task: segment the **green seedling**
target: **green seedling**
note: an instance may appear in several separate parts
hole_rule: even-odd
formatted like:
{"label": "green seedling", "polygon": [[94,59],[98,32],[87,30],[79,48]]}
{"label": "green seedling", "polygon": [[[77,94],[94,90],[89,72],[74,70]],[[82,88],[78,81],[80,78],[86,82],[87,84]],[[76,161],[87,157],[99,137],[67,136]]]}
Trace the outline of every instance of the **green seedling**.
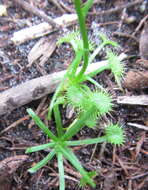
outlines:
{"label": "green seedling", "polygon": [[[92,139],[78,140],[75,141],[71,140],[82,128],[86,126],[92,128],[96,126],[98,120],[103,116],[110,113],[112,110],[113,104],[111,95],[92,77],[106,70],[110,70],[114,76],[117,83],[120,87],[120,80],[123,75],[124,69],[117,56],[111,51],[107,52],[108,64],[97,69],[93,72],[86,74],[87,66],[92,63],[97,54],[106,46],[110,45],[114,47],[118,44],[110,40],[103,34],[99,35],[102,41],[102,43],[98,46],[93,42],[88,39],[87,31],[85,22],[87,14],[93,3],[93,0],[87,0],[86,3],[82,3],[81,0],[74,0],[74,3],[79,22],[80,30],[70,33],[58,40],[58,44],[66,43],[70,43],[74,49],[75,55],[74,59],[68,68],[67,71],[55,92],[49,106],[47,119],[50,119],[54,118],[56,126],[56,135],[51,131],[31,109],[26,110],[34,121],[49,138],[49,143],[38,146],[28,148],[25,153],[40,151],[50,147],[51,152],[42,160],[29,170],[29,172],[34,173],[49,162],[55,155],[58,161],[59,175],[59,182],[60,190],[65,190],[65,184],[63,160],[65,158],[79,171],[82,177],[79,184],[82,186],[88,184],[95,188],[95,183],[93,179],[96,175],[95,171],[87,172],[83,167],[71,148],[73,146],[87,145],[106,142],[116,145],[122,145],[124,142],[124,133],[122,127],[118,124],[110,124],[105,127],[105,132],[104,136]],[[76,114],[76,118],[68,127],[63,125],[60,110],[61,105],[70,105],[74,107]],[[94,91],[92,90],[83,82],[88,81],[94,85],[95,89]]]}
{"label": "green seedling", "polygon": [[72,146],[88,145],[93,144],[105,142],[108,142],[112,144],[119,145],[123,144],[124,140],[124,136],[122,128],[117,124],[115,125],[111,124],[105,127],[105,134],[104,136],[92,139],[70,141],[70,139],[82,129],[85,125],[85,121],[90,114],[95,108],[93,106],[89,106],[91,107],[82,115],[69,126],[67,131],[63,134],[63,128],[61,122],[60,120],[59,122],[59,113],[55,112],[58,110],[54,110],[54,113],[58,120],[56,121],[57,133],[59,135],[55,136],[48,128],[33,111],[32,109],[28,109],[27,111],[34,121],[46,135],[50,138],[50,142],[39,146],[31,147],[26,150],[26,153],[30,153],[42,150],[49,148],[51,149],[51,152],[42,160],[29,170],[30,173],[34,173],[42,167],[46,165],[54,156],[57,156],[58,162],[59,173],[60,185],[60,190],[64,190],[65,188],[64,170],[63,163],[63,158],[65,158],[79,171],[82,176],[82,184],[88,184],[92,186],[93,187],[95,187],[95,184],[92,178],[94,175],[93,176],[82,167],[81,164],[75,155],[70,148]]}

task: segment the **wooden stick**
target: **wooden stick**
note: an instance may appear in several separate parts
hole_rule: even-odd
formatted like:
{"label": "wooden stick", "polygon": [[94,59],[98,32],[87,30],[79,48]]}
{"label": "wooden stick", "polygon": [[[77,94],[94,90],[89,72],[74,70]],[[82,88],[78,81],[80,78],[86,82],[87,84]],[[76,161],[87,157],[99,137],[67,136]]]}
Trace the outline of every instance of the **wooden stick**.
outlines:
{"label": "wooden stick", "polygon": [[148,127],[147,126],[135,123],[132,123],[128,122],[127,125],[135,127],[141,129],[148,131]]}
{"label": "wooden stick", "polygon": [[[58,84],[59,84],[63,77],[66,72],[66,70],[62,71],[47,75],[28,81],[15,87],[13,87],[5,91],[0,94],[0,115],[2,115],[8,112],[10,113],[13,110],[32,101],[40,98],[50,93],[54,92]],[[107,65],[109,63],[106,61],[102,61],[100,62],[94,63],[89,65],[86,73],[89,73],[93,71]],[[127,56],[124,54],[122,54],[119,56],[120,60],[122,60]],[[81,69],[81,68],[82,67],[78,68]]]}
{"label": "wooden stick", "polygon": [[137,96],[119,96],[117,99],[117,103],[120,104],[136,105],[148,105],[148,95],[141,95]]}
{"label": "wooden stick", "polygon": [[104,15],[111,14],[121,11],[122,9],[129,8],[138,4],[142,3],[144,1],[142,0],[137,0],[126,4],[124,4],[118,7],[107,10],[94,12],[88,13],[90,15],[99,15],[97,16],[101,15]]}
{"label": "wooden stick", "polygon": [[24,116],[24,117],[19,119],[11,124],[7,127],[3,129],[0,133],[0,135],[1,135],[6,132],[13,128],[14,128],[18,125],[22,123],[24,121],[29,119],[30,117],[31,116],[28,115]]}
{"label": "wooden stick", "polygon": [[35,15],[40,17],[44,19],[44,21],[45,21],[51,25],[55,28],[56,27],[58,28],[59,27],[57,23],[50,17],[47,15],[42,11],[38,9],[32,5],[31,5],[27,2],[23,0],[24,1],[20,0],[11,0],[13,1],[17,4],[19,5],[25,10],[29,12],[34,14]]}
{"label": "wooden stick", "polygon": [[129,34],[121,32],[113,32],[113,36],[117,36],[127,38],[134,40],[137,44],[139,44],[139,40],[134,36],[131,34]]}
{"label": "wooden stick", "polygon": [[61,7],[60,2],[59,2],[56,0],[49,0],[49,3],[51,1],[61,12],[62,13],[64,14],[65,12],[65,10]]}
{"label": "wooden stick", "polygon": [[[10,40],[10,41],[16,45],[22,44],[23,43],[29,40],[35,39],[48,34],[56,30],[49,24],[47,22],[43,22],[43,23],[26,28],[19,31],[15,32],[14,33]],[[61,27],[65,27],[69,26],[73,24],[77,21],[77,15],[75,14],[64,14],[64,15],[53,20]]]}

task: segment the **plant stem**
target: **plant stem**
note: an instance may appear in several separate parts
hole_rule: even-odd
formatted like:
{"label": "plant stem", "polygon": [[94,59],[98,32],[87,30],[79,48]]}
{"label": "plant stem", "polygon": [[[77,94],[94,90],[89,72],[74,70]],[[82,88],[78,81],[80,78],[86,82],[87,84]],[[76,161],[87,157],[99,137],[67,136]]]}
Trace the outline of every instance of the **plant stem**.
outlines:
{"label": "plant stem", "polygon": [[87,145],[99,143],[105,142],[106,140],[106,136],[101,136],[103,137],[100,137],[92,139],[81,140],[73,141],[68,141],[65,143],[69,146],[74,146]]}
{"label": "plant stem", "polygon": [[83,56],[84,60],[83,66],[77,77],[79,78],[77,79],[81,78],[81,77],[86,70],[86,69],[88,65],[89,48],[88,38],[86,26],[85,22],[85,18],[83,14],[83,12],[81,6],[81,0],[74,0],[75,7],[78,17],[80,30],[83,42],[83,46],[84,52]]}
{"label": "plant stem", "polygon": [[77,52],[77,53],[75,58],[71,64],[72,65],[71,70],[69,73],[70,77],[73,79],[74,78],[78,67],[82,58],[83,54],[83,53],[84,52],[81,51]]}
{"label": "plant stem", "polygon": [[[83,53],[82,52],[78,54],[72,63],[68,68],[67,71],[64,76],[61,82],[58,86],[52,98],[50,105],[48,109],[48,114],[47,119],[50,120],[51,118],[52,111],[54,106],[54,104],[60,92],[61,92],[66,80],[67,80],[68,76],[71,76],[72,73],[76,74],[75,73],[75,72],[79,63],[79,62],[81,59]],[[74,66],[74,70],[73,68]]]}
{"label": "plant stem", "polygon": [[[110,70],[110,68],[109,64],[107,64],[105,65],[101,67],[100,67],[94,71],[93,71],[86,75],[86,76],[93,77],[101,72],[105,70]],[[86,79],[84,75],[84,80],[80,81],[83,82],[87,80],[87,77]]]}
{"label": "plant stem", "polygon": [[59,109],[59,105],[55,105],[53,109],[54,113],[54,114],[56,125],[58,136],[59,137],[61,137],[63,134],[63,128],[61,116]]}
{"label": "plant stem", "polygon": [[86,16],[88,12],[88,11],[91,7],[93,3],[93,0],[87,0],[87,2],[85,3],[83,8],[82,9],[84,16]]}
{"label": "plant stem", "polygon": [[67,131],[64,135],[61,140],[64,141],[69,139],[79,132],[80,130],[84,125],[85,120],[87,119],[91,112],[92,113],[94,109],[94,107],[90,107],[86,112],[87,113],[85,113],[79,118],[72,123],[69,127]]}
{"label": "plant stem", "polygon": [[92,78],[88,76],[86,76],[87,81],[91,82],[93,84],[100,89],[104,91],[106,90],[96,81]]}
{"label": "plant stem", "polygon": [[67,73],[66,73],[63,78],[61,82],[56,89],[56,90],[54,94],[50,103],[50,105],[48,109],[48,113],[47,118],[49,120],[51,120],[52,111],[54,106],[54,104],[59,94],[63,87],[65,81],[67,77]]}
{"label": "plant stem", "polygon": [[89,63],[92,63],[93,61],[96,56],[97,54],[98,56],[98,54],[101,50],[106,44],[107,43],[102,43],[101,45],[97,47],[93,53],[91,55],[89,59]]}
{"label": "plant stem", "polygon": [[65,190],[65,183],[64,172],[63,161],[63,157],[61,152],[58,152],[57,156],[58,158],[58,164],[59,176],[60,190]]}

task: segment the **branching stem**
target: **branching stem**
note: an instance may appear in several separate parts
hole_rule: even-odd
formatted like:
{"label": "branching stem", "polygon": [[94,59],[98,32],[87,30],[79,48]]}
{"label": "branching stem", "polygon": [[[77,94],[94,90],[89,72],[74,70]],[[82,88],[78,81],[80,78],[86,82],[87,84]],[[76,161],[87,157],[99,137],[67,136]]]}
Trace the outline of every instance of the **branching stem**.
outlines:
{"label": "branching stem", "polygon": [[81,78],[81,77],[86,70],[86,69],[88,65],[89,55],[89,45],[87,31],[85,21],[85,15],[84,17],[83,12],[81,6],[82,5],[81,0],[74,0],[75,7],[78,17],[80,30],[83,42],[83,47],[84,51],[83,55],[84,61],[83,66],[77,77],[80,78]]}

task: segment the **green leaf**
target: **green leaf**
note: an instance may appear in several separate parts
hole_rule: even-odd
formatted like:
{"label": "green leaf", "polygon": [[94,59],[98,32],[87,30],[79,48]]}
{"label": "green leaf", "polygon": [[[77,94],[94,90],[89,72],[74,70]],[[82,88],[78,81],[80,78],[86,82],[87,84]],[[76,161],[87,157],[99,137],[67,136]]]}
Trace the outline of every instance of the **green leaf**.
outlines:
{"label": "green leaf", "polygon": [[47,148],[51,148],[55,146],[55,143],[53,142],[51,142],[49,143],[37,146],[26,148],[28,149],[24,152],[26,153],[30,153],[38,151],[43,150]]}
{"label": "green leaf", "polygon": [[97,111],[99,117],[100,116],[110,112],[112,109],[112,100],[111,96],[107,93],[103,91],[98,91],[94,92],[90,91],[88,93],[88,99],[89,99],[87,104],[85,106],[84,104],[83,110],[87,110],[88,103],[94,107],[94,111],[92,113],[93,118],[97,117],[96,116],[95,112]]}
{"label": "green leaf", "polygon": [[80,37],[80,32],[78,31],[75,31],[71,32],[60,38],[57,43],[59,45],[66,42],[66,43],[70,43],[72,46],[75,52],[79,52],[78,51],[83,49],[83,42],[81,38]]}
{"label": "green leaf", "polygon": [[65,97],[66,96],[62,96],[62,94],[59,98],[58,96],[54,105],[55,106],[56,105],[65,104],[65,100],[66,102]]}
{"label": "green leaf", "polygon": [[107,43],[101,43],[94,51],[89,57],[89,63],[92,63],[95,57],[96,57],[106,44]]}
{"label": "green leaf", "polygon": [[114,125],[115,124],[112,124],[108,125],[105,129],[106,139],[109,143],[117,145],[122,145],[124,142],[125,138],[124,133],[122,127],[121,128],[118,124]]}
{"label": "green leaf", "polygon": [[82,140],[70,141],[66,141],[67,146],[74,146],[87,145],[99,143],[105,142],[106,141],[106,137],[104,136],[96,138]]}
{"label": "green leaf", "polygon": [[108,51],[107,53],[109,66],[111,70],[111,71],[113,74],[118,85],[121,86],[121,85],[120,81],[124,73],[124,68],[119,59],[118,56],[111,51]]}
{"label": "green leaf", "polygon": [[30,108],[28,109],[27,110],[28,114],[31,116],[34,121],[45,134],[50,138],[55,141],[57,141],[57,138],[48,128],[41,120],[31,108]]}
{"label": "green leaf", "polygon": [[108,39],[106,35],[102,33],[99,33],[99,36],[105,45],[112,45],[114,47],[119,47],[118,43]]}
{"label": "green leaf", "polygon": [[98,88],[102,90],[103,91],[105,91],[105,89],[96,81],[92,78],[88,76],[86,76],[86,80],[87,80],[93,84]]}
{"label": "green leaf", "polygon": [[[80,187],[83,187],[87,185],[87,182],[85,178],[83,176],[80,181],[80,185],[79,183]],[[88,171],[88,176],[92,179],[97,176],[97,172],[95,171],[90,171],[89,173]]]}
{"label": "green leaf", "polygon": [[[61,45],[63,43],[70,43],[72,46],[76,54],[77,53],[81,51],[82,52],[84,51],[83,42],[83,41],[80,35],[80,32],[76,30],[77,31],[75,31],[68,33],[64,36],[60,38],[59,39],[57,43],[59,45]],[[89,46],[89,51],[90,51],[94,50],[94,46],[95,46],[93,41],[92,40],[88,40]]]}
{"label": "green leaf", "polygon": [[118,47],[119,45],[115,42],[108,39],[107,36],[102,33],[99,34],[99,35],[102,40],[102,42],[94,51],[90,56],[89,59],[89,63],[92,63],[94,59],[98,54],[104,47],[104,46],[108,45],[112,45],[114,47]]}
{"label": "green leaf", "polygon": [[39,162],[33,167],[28,170],[30,173],[34,173],[38,170],[45,165],[52,159],[55,154],[55,150],[52,150],[44,159]]}
{"label": "green leaf", "polygon": [[65,157],[66,158],[70,161],[73,166],[78,170],[85,180],[87,184],[92,185],[90,186],[95,187],[95,183],[93,181],[89,176],[87,172],[85,171],[81,165],[81,164],[73,152],[69,149],[65,147],[66,148],[60,147],[59,147],[61,151]]}
{"label": "green leaf", "polygon": [[84,75],[81,81],[82,82],[86,81],[87,80],[87,76],[92,77],[93,77],[98,74],[105,70],[106,70],[110,69],[109,65],[107,63],[105,64],[94,71],[93,71],[86,75]]}
{"label": "green leaf", "polygon": [[[96,126],[98,117],[98,111],[95,111],[95,108],[93,111],[88,117],[85,121],[85,125],[90,128],[92,128]],[[83,111],[82,114],[84,114]]]}
{"label": "green leaf", "polygon": [[84,101],[85,101],[86,96],[84,91],[83,86],[81,86],[78,84],[71,83],[71,85],[69,85],[69,86],[66,93],[67,100],[69,104],[70,104],[75,108],[81,108],[81,105],[82,107]]}

